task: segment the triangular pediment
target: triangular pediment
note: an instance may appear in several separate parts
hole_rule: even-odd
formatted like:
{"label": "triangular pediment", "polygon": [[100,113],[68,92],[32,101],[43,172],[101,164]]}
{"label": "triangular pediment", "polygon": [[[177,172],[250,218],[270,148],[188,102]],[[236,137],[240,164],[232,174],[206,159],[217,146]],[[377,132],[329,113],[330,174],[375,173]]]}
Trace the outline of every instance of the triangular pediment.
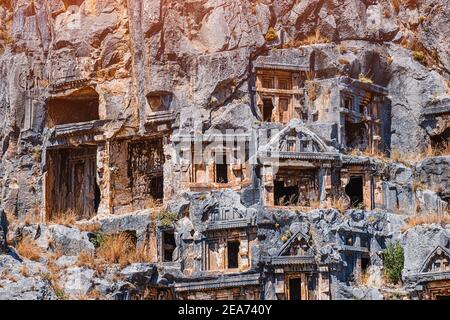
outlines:
{"label": "triangular pediment", "polygon": [[288,239],[285,243],[280,249],[277,256],[309,256],[313,255],[312,241],[311,237],[306,235],[299,231]]}
{"label": "triangular pediment", "polygon": [[291,120],[282,130],[272,137],[266,146],[261,149],[262,151],[275,152],[330,152],[329,148],[321,138],[311,130],[302,122],[298,120]]}
{"label": "triangular pediment", "polygon": [[423,264],[420,272],[441,272],[450,271],[449,263],[450,261],[450,251],[442,246],[438,246],[428,255]]}

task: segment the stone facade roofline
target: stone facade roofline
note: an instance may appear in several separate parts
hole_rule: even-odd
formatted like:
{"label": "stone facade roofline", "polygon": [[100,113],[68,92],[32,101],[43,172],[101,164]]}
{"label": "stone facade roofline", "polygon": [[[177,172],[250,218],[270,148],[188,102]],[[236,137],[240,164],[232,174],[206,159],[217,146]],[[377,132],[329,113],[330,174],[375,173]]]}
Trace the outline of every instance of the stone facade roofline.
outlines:
{"label": "stone facade roofline", "polygon": [[450,105],[446,105],[448,106],[431,107],[425,108],[423,111],[423,115],[426,116],[430,116],[434,115],[450,113]]}
{"label": "stone facade roofline", "polygon": [[232,229],[247,228],[252,226],[256,226],[256,217],[252,218],[234,219],[233,220],[219,221],[213,222],[207,225],[205,231],[211,231],[227,229]]}
{"label": "stone facade roofline", "polygon": [[290,64],[284,63],[271,63],[257,62],[254,67],[255,71],[257,69],[280,70],[293,71],[308,71],[309,69],[309,65]]}
{"label": "stone facade roofline", "polygon": [[450,280],[450,271],[445,271],[447,272],[423,272],[411,274],[407,276],[405,276],[405,280],[418,283],[434,281],[446,280]]}
{"label": "stone facade roofline", "polygon": [[74,123],[59,125],[55,125],[55,136],[71,136],[81,134],[83,133],[96,131],[100,129],[105,124],[112,120],[94,120],[92,121],[78,123]]}
{"label": "stone facade roofline", "polygon": [[172,141],[176,143],[185,142],[202,142],[225,141],[249,141],[252,135],[249,133],[237,133],[232,135],[228,134],[197,134],[199,135],[193,134],[194,135],[188,134],[178,134],[173,136]]}
{"label": "stone facade roofline", "polygon": [[310,255],[306,256],[283,256],[273,257],[267,262],[274,266],[296,265],[316,265],[316,262],[314,256]]}
{"label": "stone facade roofline", "polygon": [[176,292],[190,291],[203,290],[210,290],[228,288],[237,287],[252,286],[256,286],[260,284],[260,273],[256,274],[226,275],[226,277],[222,276],[218,278],[214,279],[198,281],[186,282],[180,282],[175,284],[174,288]]}
{"label": "stone facade roofline", "polygon": [[339,247],[338,245],[338,250],[343,251],[351,252],[355,252],[368,253],[369,251],[369,249],[364,247],[359,247],[347,245],[340,245]]}
{"label": "stone facade roofline", "polygon": [[263,151],[259,153],[259,159],[287,159],[310,160],[314,160],[327,161],[340,160],[339,154],[328,152],[286,152],[288,151],[282,152],[263,152]]}

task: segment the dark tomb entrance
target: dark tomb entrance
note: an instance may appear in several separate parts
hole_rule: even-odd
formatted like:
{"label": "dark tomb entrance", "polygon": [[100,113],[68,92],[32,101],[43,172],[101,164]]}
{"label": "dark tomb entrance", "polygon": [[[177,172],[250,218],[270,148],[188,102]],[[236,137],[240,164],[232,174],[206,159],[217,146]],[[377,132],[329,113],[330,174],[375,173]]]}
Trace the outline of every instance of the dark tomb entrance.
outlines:
{"label": "dark tomb entrance", "polygon": [[284,181],[280,181],[276,180],[274,184],[275,205],[283,206],[286,205],[294,205],[298,202],[299,196],[299,190],[298,186],[290,186],[286,187]]}
{"label": "dark tomb entrance", "polygon": [[289,300],[301,300],[301,279],[299,278],[291,278],[289,281]]}
{"label": "dark tomb entrance", "polygon": [[227,163],[226,154],[222,154],[224,155],[221,155],[216,158],[215,171],[215,182],[218,183],[228,183],[228,167]]}
{"label": "dark tomb entrance", "polygon": [[350,197],[351,205],[355,207],[363,203],[363,177],[361,176],[351,176],[349,182],[345,188],[345,190],[346,194]]}
{"label": "dark tomb entrance", "polygon": [[362,257],[361,258],[361,270],[362,272],[366,272],[367,270],[370,266],[370,257],[368,256],[364,256]]}
{"label": "dark tomb entrance", "polygon": [[173,230],[166,230],[162,232],[162,248],[163,262],[172,262],[173,260],[173,254],[175,250],[176,246],[175,238]]}
{"label": "dark tomb entrance", "polygon": [[271,122],[272,120],[272,116],[274,107],[272,101],[272,99],[264,99],[263,102],[263,121],[266,122]]}
{"label": "dark tomb entrance", "polygon": [[445,150],[450,144],[450,127],[441,133],[442,134],[436,135],[431,137],[431,144],[433,149],[438,151],[441,150]]}
{"label": "dark tomb entrance", "polygon": [[46,205],[47,217],[50,218],[70,213],[74,214],[80,219],[89,219],[95,215],[100,204],[101,195],[96,176],[96,155],[97,151],[96,147],[80,147],[76,148],[67,148],[51,150],[48,151],[48,173],[46,181]]}
{"label": "dark tomb entrance", "polygon": [[234,269],[239,267],[239,254],[240,242],[238,241],[231,241],[227,243],[227,248],[228,268],[230,269]]}

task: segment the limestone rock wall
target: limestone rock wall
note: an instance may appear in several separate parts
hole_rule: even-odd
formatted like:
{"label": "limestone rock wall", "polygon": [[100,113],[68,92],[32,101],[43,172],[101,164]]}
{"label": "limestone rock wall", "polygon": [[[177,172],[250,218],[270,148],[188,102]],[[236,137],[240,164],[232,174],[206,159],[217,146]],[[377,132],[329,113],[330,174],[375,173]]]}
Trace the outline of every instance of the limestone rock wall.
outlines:
{"label": "limestone rock wall", "polygon": [[[333,41],[329,48],[318,45],[323,67],[335,68],[351,75],[366,74],[376,83],[388,87],[392,106],[392,148],[408,153],[424,147],[430,142],[427,133],[420,125],[422,112],[431,102],[448,96],[449,45],[447,40],[449,4],[445,1],[422,1],[396,7],[391,1],[363,2],[358,0],[334,1],[237,1],[128,1],[110,0],[58,1],[35,0],[31,1],[6,1],[0,7],[0,73],[3,80],[0,85],[0,144],[1,148],[0,181],[2,202],[7,211],[23,213],[39,206],[39,196],[42,187],[40,150],[46,119],[45,107],[51,88],[61,82],[73,79],[87,79],[100,95],[100,118],[123,119],[142,129],[142,119],[149,109],[145,97],[149,92],[165,90],[173,93],[173,104],[180,113],[180,127],[191,131],[199,123],[217,128],[239,124],[244,128],[253,121],[254,107],[249,97],[251,65],[254,60],[268,50],[264,36],[269,27],[275,27],[285,48],[319,31],[321,36]],[[413,58],[413,51],[421,50],[426,56],[419,62]],[[347,61],[343,66],[338,63],[339,59]],[[248,115],[244,126],[242,114]]]}
{"label": "limestone rock wall", "polygon": [[[450,93],[450,16],[450,2],[443,0],[400,1],[320,0],[150,0],[7,0],[0,3],[0,196],[0,253],[6,250],[6,225],[3,213],[24,219],[42,213],[44,184],[48,155],[44,147],[53,131],[47,127],[49,100],[67,85],[80,83],[95,90],[99,96],[99,119],[112,120],[106,127],[106,139],[112,139],[121,129],[138,136],[144,132],[146,119],[152,112],[148,96],[155,93],[167,93],[176,117],[172,129],[191,134],[232,128],[247,131],[258,121],[253,91],[255,62],[274,56],[284,62],[295,61],[319,73],[347,76],[356,79],[361,76],[388,89],[389,112],[384,119],[389,139],[383,144],[403,155],[418,153],[430,146],[431,136],[424,124],[424,111],[431,107],[447,105]],[[449,196],[448,156],[428,159],[416,165],[379,165],[387,179],[379,186],[385,194],[387,212],[352,210],[343,215],[334,209],[316,210],[307,214],[293,210],[270,212],[258,206],[258,191],[248,187],[239,193],[186,193],[180,187],[180,169],[175,163],[176,154],[170,141],[166,142],[164,175],[171,180],[164,188],[168,210],[177,213],[175,264],[160,271],[168,279],[204,276],[202,268],[202,237],[209,213],[221,206],[231,208],[243,218],[254,219],[257,230],[245,239],[253,267],[265,253],[274,256],[284,242],[283,237],[300,231],[311,235],[319,250],[316,254],[320,261],[342,263],[335,244],[339,230],[355,229],[389,241],[402,239],[405,250],[405,274],[417,271],[419,262],[438,244],[447,247],[448,232],[438,226],[414,229],[401,236],[400,231],[404,217],[390,213],[400,208],[407,214],[415,213],[419,205],[425,212],[437,210]],[[113,265],[104,277],[96,277],[90,268],[75,266],[80,250],[94,251],[87,233],[60,226],[45,226],[36,223],[14,231],[32,235],[43,249],[51,252],[50,240],[61,243],[66,255],[57,260],[59,264],[68,268],[62,275],[68,294],[83,294],[95,288],[112,299],[112,292],[126,291],[136,274],[150,276],[154,271],[154,265],[133,265],[123,269]],[[120,151],[126,144],[118,141],[97,147],[97,179],[102,191],[99,213],[108,212],[109,207],[118,206],[117,217],[108,217],[101,222],[101,231],[109,234],[133,230],[139,243],[151,242],[153,260],[157,260],[157,239],[149,212],[120,216],[131,211],[125,170],[126,154]],[[18,260],[5,255],[0,264],[20,279],[11,294],[7,288],[0,292],[0,298],[35,297],[40,299],[55,298],[55,294],[39,272],[35,263],[27,262],[30,274],[38,279],[35,290],[27,277],[20,276]],[[339,275],[333,275],[337,281],[331,292],[337,298],[380,298],[379,291],[354,289],[339,281]],[[376,246],[371,256],[374,262],[374,274],[379,275],[381,266],[380,249]],[[265,34],[271,26],[279,37],[274,43],[266,41]],[[114,281],[115,271],[133,279],[125,282]],[[110,172],[117,172],[116,180],[108,181]],[[248,251],[240,253],[241,259],[248,259]],[[84,280],[74,288],[75,278]],[[275,296],[270,289],[266,295]],[[116,191],[124,191],[115,198]],[[112,184],[116,190],[107,189]]]}

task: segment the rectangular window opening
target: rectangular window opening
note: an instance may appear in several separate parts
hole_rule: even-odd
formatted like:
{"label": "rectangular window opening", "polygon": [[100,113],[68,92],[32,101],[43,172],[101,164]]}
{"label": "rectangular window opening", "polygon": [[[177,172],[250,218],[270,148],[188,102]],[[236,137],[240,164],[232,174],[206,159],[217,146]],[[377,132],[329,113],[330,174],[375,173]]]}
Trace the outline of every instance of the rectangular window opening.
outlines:
{"label": "rectangular window opening", "polygon": [[227,243],[228,265],[228,269],[234,269],[239,267],[239,258],[240,242],[238,241],[230,241]]}
{"label": "rectangular window opening", "polygon": [[228,183],[228,168],[226,156],[224,153],[217,161],[215,167],[216,171],[215,178],[215,182],[218,183]]}
{"label": "rectangular window opening", "polygon": [[173,260],[173,254],[175,250],[176,246],[175,238],[173,230],[162,231],[162,241],[163,257],[163,261],[166,262],[172,262]]}

